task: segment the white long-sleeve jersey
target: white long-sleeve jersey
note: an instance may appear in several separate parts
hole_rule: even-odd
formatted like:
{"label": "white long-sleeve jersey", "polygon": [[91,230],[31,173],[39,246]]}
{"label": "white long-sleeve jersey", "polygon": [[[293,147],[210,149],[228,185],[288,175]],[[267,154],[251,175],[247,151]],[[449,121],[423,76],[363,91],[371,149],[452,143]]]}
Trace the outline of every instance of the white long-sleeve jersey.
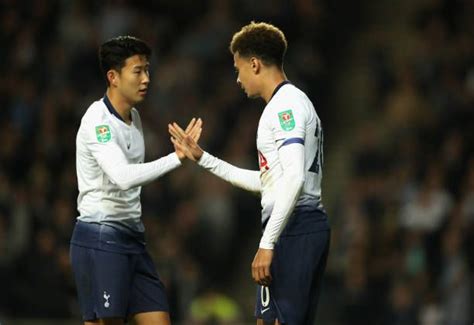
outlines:
{"label": "white long-sleeve jersey", "polygon": [[131,112],[132,122],[129,126],[120,117],[106,96],[104,98],[92,103],[82,118],[76,139],[76,167],[79,191],[78,202],[79,220],[120,226],[133,231],[143,232],[144,228],[141,218],[141,207],[140,198],[141,186],[178,167],[181,163],[176,154],[172,153],[155,161],[144,163],[145,149],[142,126],[139,114],[134,107]]}
{"label": "white long-sleeve jersey", "polygon": [[260,119],[257,132],[257,146],[260,171],[254,171],[237,168],[205,152],[200,160],[199,164],[213,173],[237,186],[252,191],[261,192],[262,216],[262,224],[266,224],[265,230],[260,243],[261,248],[272,249],[295,207],[302,206],[321,208],[321,190],[323,151],[323,134],[320,120],[311,102],[303,92],[288,82],[283,82],[275,91],[273,96],[266,106]]}

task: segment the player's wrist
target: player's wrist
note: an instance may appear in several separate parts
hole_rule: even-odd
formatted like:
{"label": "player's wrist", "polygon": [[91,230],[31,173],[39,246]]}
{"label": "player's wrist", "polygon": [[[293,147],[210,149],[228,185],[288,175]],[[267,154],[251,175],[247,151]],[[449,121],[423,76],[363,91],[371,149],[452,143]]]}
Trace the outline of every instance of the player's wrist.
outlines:
{"label": "player's wrist", "polygon": [[185,156],[181,157],[181,155],[177,152],[176,151],[170,154],[170,156],[174,158],[171,159],[179,166],[182,165],[183,160],[186,158]]}
{"label": "player's wrist", "polygon": [[200,149],[196,151],[195,156],[197,162],[199,162],[203,156],[204,155],[204,151],[201,149]]}
{"label": "player's wrist", "polygon": [[201,149],[200,157],[197,157],[196,155],[197,160],[196,161],[199,165],[205,167],[206,164],[209,159],[213,157],[208,153],[205,151]]}

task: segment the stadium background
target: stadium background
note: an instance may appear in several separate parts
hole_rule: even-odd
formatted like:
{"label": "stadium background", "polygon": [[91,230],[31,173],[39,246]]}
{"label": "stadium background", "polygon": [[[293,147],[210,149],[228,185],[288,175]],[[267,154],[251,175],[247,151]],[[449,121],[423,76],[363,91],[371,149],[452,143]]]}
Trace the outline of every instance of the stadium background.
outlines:
{"label": "stadium background", "polygon": [[[282,28],[290,42],[285,69],[290,80],[308,93],[325,125],[324,203],[329,213],[333,230],[332,245],[319,314],[320,324],[472,324],[473,318],[474,222],[474,108],[474,2],[466,0],[332,1],[291,0],[125,1],[59,0],[1,0],[0,5],[0,324],[78,324],[79,315],[68,257],[68,242],[76,215],[75,135],[81,116],[92,101],[101,97],[105,91],[96,56],[98,44],[118,34],[131,34],[146,40],[153,46],[152,83],[147,102],[140,107],[146,135],[147,161],[171,152],[166,126],[169,121],[187,122],[193,115],[204,119],[204,131],[201,142],[205,149],[241,167],[256,168],[255,131],[264,102],[247,100],[235,83],[236,78],[227,46],[233,33],[251,20],[272,22]],[[259,198],[234,188],[188,162],[185,166],[143,188],[142,202],[149,246],[168,289],[174,324],[253,324],[254,289],[249,268],[259,239]]]}

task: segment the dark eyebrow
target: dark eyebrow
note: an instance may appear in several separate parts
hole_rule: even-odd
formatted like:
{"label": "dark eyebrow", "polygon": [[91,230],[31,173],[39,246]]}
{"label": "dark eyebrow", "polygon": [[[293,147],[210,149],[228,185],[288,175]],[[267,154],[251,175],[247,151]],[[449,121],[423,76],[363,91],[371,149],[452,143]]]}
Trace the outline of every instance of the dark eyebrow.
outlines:
{"label": "dark eyebrow", "polygon": [[131,69],[135,70],[140,69],[145,69],[149,68],[150,64],[148,62],[147,64],[141,65],[136,65]]}

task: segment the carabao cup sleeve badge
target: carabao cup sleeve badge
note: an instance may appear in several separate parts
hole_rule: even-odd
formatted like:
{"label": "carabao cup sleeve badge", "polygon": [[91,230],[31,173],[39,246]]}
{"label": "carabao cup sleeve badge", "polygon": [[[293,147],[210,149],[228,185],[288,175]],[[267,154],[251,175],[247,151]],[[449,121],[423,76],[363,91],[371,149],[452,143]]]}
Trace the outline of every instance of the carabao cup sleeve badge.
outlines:
{"label": "carabao cup sleeve badge", "polygon": [[289,110],[283,111],[279,113],[278,114],[280,124],[283,130],[288,131],[289,131],[293,130],[295,126],[295,122],[292,110],[291,109]]}
{"label": "carabao cup sleeve badge", "polygon": [[111,137],[110,127],[107,125],[98,125],[100,126],[96,126],[95,131],[96,129],[96,135],[98,142],[103,143],[110,141]]}

